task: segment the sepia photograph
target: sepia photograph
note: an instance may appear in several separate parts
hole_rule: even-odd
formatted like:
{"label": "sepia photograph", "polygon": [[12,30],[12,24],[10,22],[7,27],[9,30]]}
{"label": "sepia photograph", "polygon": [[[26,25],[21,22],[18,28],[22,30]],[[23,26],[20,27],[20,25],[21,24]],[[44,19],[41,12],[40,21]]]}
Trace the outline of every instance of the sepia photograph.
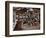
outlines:
{"label": "sepia photograph", "polygon": [[28,2],[23,2],[11,1],[13,2],[9,1],[6,1],[5,4],[5,36],[8,37],[17,36],[21,36],[34,35],[44,35],[45,33],[45,4],[43,3],[36,3],[32,2],[34,3]]}
{"label": "sepia photograph", "polygon": [[33,8],[29,7],[31,8],[27,7],[13,7],[13,26],[14,30],[13,28],[14,31],[19,30],[40,30],[40,8]]}

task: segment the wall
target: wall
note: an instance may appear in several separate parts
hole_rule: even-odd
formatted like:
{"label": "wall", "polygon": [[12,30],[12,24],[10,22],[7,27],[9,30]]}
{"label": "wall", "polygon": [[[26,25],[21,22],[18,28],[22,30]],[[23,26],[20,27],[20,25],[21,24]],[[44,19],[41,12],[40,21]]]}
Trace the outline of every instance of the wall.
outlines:
{"label": "wall", "polygon": [[[5,2],[6,0],[0,0],[0,38],[13,38],[13,37],[5,37],[4,33],[5,34]],[[45,35],[36,35],[36,36],[21,36],[21,37],[14,37],[14,38],[46,38],[46,33],[45,33]],[[41,2],[41,3],[45,3],[45,9],[46,9],[46,0],[14,0],[14,1],[23,1],[23,2]],[[46,17],[46,13],[45,13],[45,17]],[[45,21],[46,22],[46,20]],[[45,24],[46,25],[46,23]],[[46,32],[46,30],[45,31]],[[13,0],[12,1],[13,1]],[[46,11],[45,11],[46,12]],[[46,18],[45,19],[46,19]],[[45,26],[46,27],[46,26]],[[45,29],[46,29],[46,28]]]}

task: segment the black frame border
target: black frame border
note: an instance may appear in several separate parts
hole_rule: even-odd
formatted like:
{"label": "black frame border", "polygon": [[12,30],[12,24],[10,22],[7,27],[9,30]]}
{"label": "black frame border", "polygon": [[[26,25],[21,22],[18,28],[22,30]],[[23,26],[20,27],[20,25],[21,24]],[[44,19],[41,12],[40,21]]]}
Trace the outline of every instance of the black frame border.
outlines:
{"label": "black frame border", "polygon": [[[25,2],[13,1],[5,1],[5,36],[8,37],[20,36],[27,36],[32,35],[30,36],[35,35],[44,35],[45,33],[45,3],[41,3],[31,2]],[[43,21],[44,19],[43,26],[44,24],[43,29],[43,33],[32,34],[28,34],[16,35],[9,35],[9,4],[12,3],[17,3],[28,4],[34,4],[39,5],[43,5]]]}

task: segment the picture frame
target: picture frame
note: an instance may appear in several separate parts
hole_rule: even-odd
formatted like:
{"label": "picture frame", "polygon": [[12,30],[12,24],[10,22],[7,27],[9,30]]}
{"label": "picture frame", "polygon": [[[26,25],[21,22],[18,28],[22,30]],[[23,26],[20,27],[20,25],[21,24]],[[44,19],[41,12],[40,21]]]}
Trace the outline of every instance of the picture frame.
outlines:
{"label": "picture frame", "polygon": [[[43,35],[45,34],[45,4],[44,3],[34,3],[34,2],[19,2],[19,1],[7,1],[5,2],[5,35],[6,37],[14,37],[14,36]],[[35,21],[31,22],[32,21],[31,19],[36,19],[37,20],[37,22],[34,22]],[[37,19],[34,16],[36,16],[36,13],[38,17],[37,17],[38,19]],[[32,15],[33,17],[30,16],[30,17],[28,17],[29,15]],[[16,27],[16,23],[19,23],[17,24],[18,26]],[[26,19],[26,22],[25,22],[25,19]],[[33,16],[33,14],[35,15]],[[18,21],[16,21],[17,19]],[[34,23],[36,23],[35,25]],[[25,16],[22,16],[25,15]],[[27,12],[29,12],[27,13]],[[32,14],[32,13],[34,13]],[[29,20],[30,19],[30,21]],[[29,25],[28,24],[29,23]],[[31,23],[33,23],[31,24]],[[19,24],[21,24],[19,25]],[[20,25],[22,25],[20,26]],[[30,13],[31,13],[31,14]],[[18,15],[18,16],[17,15]],[[20,15],[21,15],[21,16]],[[26,15],[27,15],[27,16]],[[40,15],[40,16],[39,16]],[[19,19],[19,20],[18,19]],[[23,20],[23,21],[22,20]],[[34,24],[34,25],[33,25]],[[30,26],[29,26],[30,25]],[[29,26],[29,27],[28,26]],[[14,29],[14,30],[13,30]]]}

